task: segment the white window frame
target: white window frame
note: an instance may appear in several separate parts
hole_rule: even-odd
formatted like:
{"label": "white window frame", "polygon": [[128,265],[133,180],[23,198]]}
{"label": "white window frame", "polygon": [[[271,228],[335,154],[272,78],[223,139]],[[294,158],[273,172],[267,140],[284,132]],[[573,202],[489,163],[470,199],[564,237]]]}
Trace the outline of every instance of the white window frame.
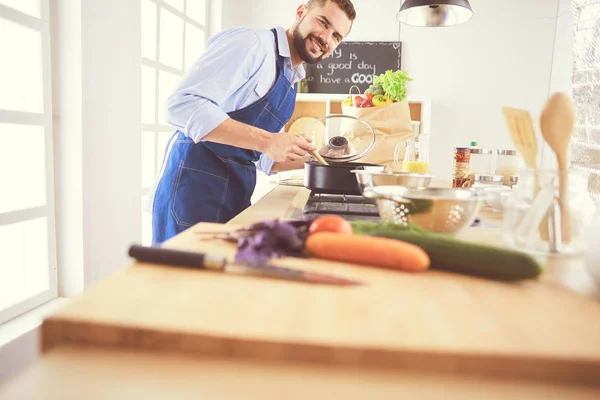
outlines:
{"label": "white window frame", "polygon": [[[32,309],[57,297],[57,271],[55,213],[54,184],[54,171],[52,113],[51,56],[49,19],[49,0],[40,0],[41,18],[37,18],[0,4],[0,17],[40,32],[42,37],[43,98],[44,112],[38,113],[15,111],[0,109],[0,122],[5,123],[42,126],[45,134],[46,174],[46,205],[27,209],[23,209],[0,214],[0,225],[8,225],[45,217],[47,222],[49,285],[47,290],[27,299],[6,308],[0,310],[0,324]],[[2,266],[6,268],[11,266]]]}
{"label": "white window frame", "polygon": [[[155,90],[154,107],[154,123],[141,123],[141,133],[153,133],[153,145],[154,151],[153,158],[153,175],[156,177],[159,173],[161,166],[159,159],[159,155],[162,159],[163,149],[159,149],[159,144],[158,133],[175,133],[175,128],[169,125],[164,125],[159,123],[160,113],[160,108],[166,106],[163,104],[159,104],[159,75],[160,71],[166,72],[183,77],[190,60],[186,60],[186,32],[188,23],[203,31],[205,35],[205,44],[208,39],[210,30],[211,12],[212,0],[206,0],[205,5],[205,24],[200,23],[186,15],[187,7],[187,2],[196,0],[184,0],[184,5],[183,12],[173,7],[169,4],[161,0],[148,0],[157,6],[156,21],[155,46],[155,60],[150,59],[142,56],[142,66],[146,66],[152,68],[154,73]],[[169,66],[160,62],[160,42],[161,34],[160,30],[161,12],[163,8],[180,18],[183,22],[183,33],[182,44],[183,48],[182,57],[182,68],[180,69]],[[142,200],[149,193],[151,186],[142,186],[141,191]],[[144,210],[143,213],[148,212]]]}
{"label": "white window frame", "polygon": [[[161,0],[149,0],[157,5],[156,22],[156,61],[142,56],[142,65],[150,67],[154,70],[155,86],[156,90],[155,95],[155,119],[154,124],[144,123],[141,124],[141,131],[154,132],[154,175],[158,174],[160,167],[157,162],[160,149],[158,149],[158,132],[170,132],[174,133],[175,129],[172,126],[159,124],[159,115],[160,107],[165,107],[165,104],[158,104],[159,72],[163,71],[183,77],[186,71],[186,56],[185,52],[186,28],[186,22],[205,32],[205,40],[208,39],[210,19],[211,4],[211,0],[206,0],[205,7],[205,15],[206,23],[203,25],[187,16],[186,11],[187,2],[192,0],[184,0],[184,11],[182,12]],[[166,9],[170,12],[182,19],[184,23],[182,43],[184,51],[182,53],[182,69],[176,68],[160,63],[160,21],[162,8]],[[151,188],[148,186],[144,186],[141,192],[142,196],[146,196]]]}

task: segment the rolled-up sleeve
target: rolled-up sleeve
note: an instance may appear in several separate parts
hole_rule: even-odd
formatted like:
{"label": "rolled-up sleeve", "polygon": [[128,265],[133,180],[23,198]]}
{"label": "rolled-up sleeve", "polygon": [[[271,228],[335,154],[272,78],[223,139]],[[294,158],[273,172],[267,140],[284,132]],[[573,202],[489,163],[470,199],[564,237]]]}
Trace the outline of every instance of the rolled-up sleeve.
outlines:
{"label": "rolled-up sleeve", "polygon": [[271,170],[275,162],[269,157],[265,154],[263,152],[256,163],[256,165],[257,169],[263,172],[268,175],[272,175],[277,173],[271,172]]}
{"label": "rolled-up sleeve", "polygon": [[261,50],[260,40],[256,33],[248,29],[239,29],[225,32],[210,40],[203,54],[194,64],[168,98],[166,106],[166,119],[168,123],[182,132],[197,143],[206,135],[228,118],[228,114],[221,109],[221,105],[244,84],[248,81],[249,77],[257,70],[264,58],[264,54]]}

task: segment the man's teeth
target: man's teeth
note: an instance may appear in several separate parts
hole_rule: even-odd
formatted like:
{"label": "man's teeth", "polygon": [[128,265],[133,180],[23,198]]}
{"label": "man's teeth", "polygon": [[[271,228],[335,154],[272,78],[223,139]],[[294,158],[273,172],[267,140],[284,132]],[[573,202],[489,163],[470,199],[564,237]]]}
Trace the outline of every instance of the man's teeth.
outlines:
{"label": "man's teeth", "polygon": [[319,45],[318,45],[314,39],[311,39],[311,42],[315,50],[319,51],[323,51],[322,50]]}

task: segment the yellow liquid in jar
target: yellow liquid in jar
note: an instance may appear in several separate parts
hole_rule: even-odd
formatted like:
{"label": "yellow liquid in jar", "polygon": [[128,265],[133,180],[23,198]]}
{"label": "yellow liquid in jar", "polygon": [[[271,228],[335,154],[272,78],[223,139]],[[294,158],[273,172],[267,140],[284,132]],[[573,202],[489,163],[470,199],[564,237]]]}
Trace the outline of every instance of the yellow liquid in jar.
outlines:
{"label": "yellow liquid in jar", "polygon": [[428,173],[430,172],[429,165],[427,162],[421,161],[403,161],[402,164],[402,172],[421,173]]}

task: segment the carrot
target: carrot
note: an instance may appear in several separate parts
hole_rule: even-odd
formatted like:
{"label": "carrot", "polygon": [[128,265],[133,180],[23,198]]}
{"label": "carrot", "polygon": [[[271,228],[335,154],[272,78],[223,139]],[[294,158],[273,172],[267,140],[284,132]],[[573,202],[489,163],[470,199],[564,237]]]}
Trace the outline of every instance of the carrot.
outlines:
{"label": "carrot", "polygon": [[323,232],[317,232],[308,236],[304,247],[309,254],[320,258],[351,263],[372,265],[376,266],[413,272],[426,270],[430,264],[429,256],[423,249],[413,244],[390,238],[365,236],[341,233]]}

